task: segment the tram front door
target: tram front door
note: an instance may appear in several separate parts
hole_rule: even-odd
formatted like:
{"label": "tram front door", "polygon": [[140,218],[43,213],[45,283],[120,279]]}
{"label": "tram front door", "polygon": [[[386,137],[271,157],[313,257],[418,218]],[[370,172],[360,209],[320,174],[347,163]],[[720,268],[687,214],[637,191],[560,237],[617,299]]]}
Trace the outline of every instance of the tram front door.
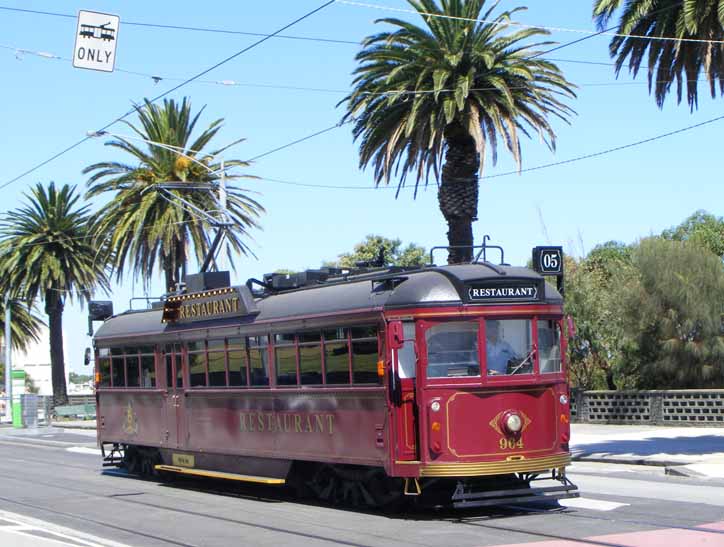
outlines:
{"label": "tram front door", "polygon": [[183,437],[183,408],[182,408],[184,393],[183,380],[183,371],[181,347],[179,344],[169,344],[164,347],[163,357],[166,374],[165,432],[165,443],[168,448],[179,448],[180,441]]}

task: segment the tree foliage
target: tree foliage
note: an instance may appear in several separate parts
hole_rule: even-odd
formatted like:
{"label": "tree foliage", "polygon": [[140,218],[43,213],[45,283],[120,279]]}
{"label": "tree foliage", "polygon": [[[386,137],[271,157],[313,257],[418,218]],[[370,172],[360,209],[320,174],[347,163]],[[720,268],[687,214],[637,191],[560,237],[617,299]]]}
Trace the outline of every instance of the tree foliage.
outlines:
{"label": "tree foliage", "polygon": [[67,300],[87,300],[97,287],[108,289],[105,264],[93,244],[93,227],[88,207],[81,204],[73,186],[64,185],[58,189],[52,182],[46,187],[38,183],[26,196],[28,203],[18,209],[7,212],[0,222],[0,284],[16,298],[23,299],[29,306],[38,299],[43,299],[48,320],[53,390],[55,404],[65,404],[67,400],[64,366],[62,320],[63,309]]}
{"label": "tree foliage", "polygon": [[631,275],[630,247],[618,242],[608,242],[594,248],[585,259],[578,261],[568,257],[565,264],[566,276],[565,312],[573,317],[575,326],[575,335],[569,339],[569,354],[573,384],[584,389],[613,389],[617,387],[614,379],[620,360],[620,304],[618,300],[617,289],[622,280]]}
{"label": "tree foliage", "polygon": [[363,241],[355,245],[353,251],[340,254],[336,261],[324,262],[328,266],[350,268],[355,266],[357,262],[368,262],[376,260],[379,255],[380,249],[384,249],[384,254],[386,265],[403,266],[424,266],[427,262],[427,256],[425,248],[412,243],[403,248],[401,239],[392,239],[377,235],[367,235]]}
{"label": "tree foliage", "polygon": [[[99,212],[97,226],[102,239],[108,244],[111,262],[119,279],[127,268],[148,284],[157,268],[165,272],[166,287],[170,289],[182,278],[191,252],[201,264],[209,247],[209,234],[212,228],[208,220],[189,208],[183,201],[210,215],[218,215],[219,205],[217,199],[221,169],[219,157],[226,149],[241,141],[236,141],[222,148],[205,150],[221,129],[223,119],[214,120],[197,138],[193,134],[204,108],[192,116],[191,102],[185,97],[181,103],[166,99],[161,106],[147,100],[136,108],[140,126],[124,122],[141,140],[161,143],[164,147],[148,143],[137,145],[125,138],[115,138],[105,143],[130,155],[138,163],[101,162],[90,165],[83,170],[84,174],[93,173],[89,180],[88,197],[112,193],[111,202]],[[232,250],[245,254],[249,251],[244,239],[249,229],[257,226],[257,219],[264,208],[245,190],[230,183],[227,187],[228,213],[233,226],[227,240]],[[224,163],[224,171],[249,165],[241,160],[227,159]],[[228,172],[225,179],[232,181],[242,177]],[[158,189],[164,183],[174,183],[172,188]]]}
{"label": "tree foliage", "polygon": [[695,243],[702,246],[721,258],[724,258],[724,218],[713,215],[702,210],[698,210],[677,226],[664,231],[662,234],[662,238],[678,241],[687,241]]}
{"label": "tree foliage", "polygon": [[520,137],[534,134],[553,149],[555,145],[555,134],[548,118],[568,119],[573,111],[562,101],[575,96],[572,87],[555,64],[535,54],[536,49],[550,42],[530,42],[548,32],[538,28],[519,29],[511,18],[524,8],[517,8],[494,15],[500,1],[488,3],[484,0],[444,0],[439,4],[434,0],[407,0],[419,14],[424,24],[419,26],[394,17],[377,20],[394,28],[368,37],[356,58],[360,65],[355,71],[354,90],[344,101],[348,106],[344,120],[354,120],[353,135],[360,143],[360,167],[373,167],[375,182],[389,184],[391,177],[399,175],[398,194],[409,174],[414,178],[415,196],[420,182],[427,184],[431,172],[440,182],[438,197],[440,209],[448,224],[448,240],[450,245],[467,247],[450,251],[450,263],[470,261],[472,252],[472,222],[478,218],[478,178],[483,170],[486,150],[496,162],[498,143],[506,147],[519,167],[521,163]]}
{"label": "tree foliage", "polygon": [[[720,259],[699,244],[686,239],[679,241],[662,237],[651,237],[630,246],[612,242],[597,247],[582,260],[567,259],[566,268],[566,311],[575,319],[576,331],[569,344],[571,373],[574,384],[587,389],[614,388],[664,389],[721,387],[724,383],[724,340],[722,336],[722,318],[724,311],[724,268]],[[681,226],[691,225],[687,220]]]}
{"label": "tree foliage", "polygon": [[687,101],[692,110],[698,105],[698,85],[701,73],[706,77],[711,97],[724,92],[724,49],[721,42],[724,38],[724,0],[594,0],[593,16],[600,29],[604,29],[615,14],[620,14],[616,33],[609,45],[610,56],[615,59],[615,68],[617,75],[626,64],[635,77],[642,67],[647,69],[649,90],[653,91],[657,104],[661,107],[675,82],[678,103],[686,90]]}
{"label": "tree foliage", "polygon": [[642,388],[711,388],[724,386],[724,339],[722,335],[722,318],[724,311],[724,270],[720,259],[691,243],[650,238],[641,242],[634,250],[632,260],[636,273],[632,282],[623,287],[621,317],[624,336],[624,357],[628,365],[636,368]]}

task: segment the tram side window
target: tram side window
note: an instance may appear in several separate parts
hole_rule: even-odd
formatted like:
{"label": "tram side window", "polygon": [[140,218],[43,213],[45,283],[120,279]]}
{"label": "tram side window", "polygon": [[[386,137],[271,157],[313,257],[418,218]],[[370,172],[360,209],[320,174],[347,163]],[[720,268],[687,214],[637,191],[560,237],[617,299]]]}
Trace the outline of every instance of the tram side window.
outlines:
{"label": "tram side window", "polygon": [[323,383],[322,378],[321,343],[321,337],[319,331],[302,333],[298,335],[299,345],[300,380],[302,385],[319,385]]}
{"label": "tram side window", "polygon": [[208,340],[208,370],[209,386],[214,387],[226,387],[226,371],[225,348],[225,340]]}
{"label": "tram side window", "polygon": [[146,388],[152,388],[156,387],[155,359],[154,352],[154,348],[151,346],[143,346],[140,348],[141,380],[141,387]]}
{"label": "tram side window", "polygon": [[126,375],[127,387],[140,387],[140,365],[139,348],[134,347],[132,348],[124,348],[126,367]]}
{"label": "tram side window", "polygon": [[111,348],[112,381],[112,387],[122,388],[126,386],[125,365],[125,360],[123,356],[123,350],[120,348]]}
{"label": "tram side window", "polygon": [[480,370],[478,343],[478,322],[455,321],[437,324],[429,328],[426,332],[426,340],[428,357],[427,374],[428,378],[479,376]]}
{"label": "tram side window", "polygon": [[365,327],[354,327],[350,329],[351,339],[353,377],[353,383],[358,384],[376,384],[380,382],[377,372],[377,365],[379,350],[377,331],[376,326],[369,326]]}
{"label": "tram side window", "polygon": [[540,373],[554,373],[562,371],[561,370],[560,328],[557,321],[551,320],[537,319]]}
{"label": "tram side window", "polygon": [[98,387],[109,387],[110,385],[111,372],[110,353],[109,348],[98,348],[98,356],[96,362],[96,370],[100,377],[99,378]]}
{"label": "tram side window", "polygon": [[274,350],[275,358],[276,382],[280,386],[297,384],[297,363],[296,338],[294,334],[278,334],[274,336],[275,342]]}
{"label": "tram side window", "polygon": [[266,336],[259,336],[257,337],[247,337],[247,350],[250,366],[250,378],[252,386],[269,386],[268,369],[268,341]]}
{"label": "tram side window", "polygon": [[326,384],[350,384],[350,355],[348,339],[348,329],[342,328],[335,329],[328,329],[323,332],[324,342],[324,354],[325,364]]}
{"label": "tram side window", "polygon": [[207,385],[206,378],[206,366],[205,341],[199,341],[197,342],[189,342],[187,346],[187,352],[190,386],[193,387],[204,387]]}
{"label": "tram side window", "polygon": [[228,357],[229,379],[229,385],[233,387],[247,386],[247,364],[244,349],[244,340],[241,338],[230,338],[228,341]]}

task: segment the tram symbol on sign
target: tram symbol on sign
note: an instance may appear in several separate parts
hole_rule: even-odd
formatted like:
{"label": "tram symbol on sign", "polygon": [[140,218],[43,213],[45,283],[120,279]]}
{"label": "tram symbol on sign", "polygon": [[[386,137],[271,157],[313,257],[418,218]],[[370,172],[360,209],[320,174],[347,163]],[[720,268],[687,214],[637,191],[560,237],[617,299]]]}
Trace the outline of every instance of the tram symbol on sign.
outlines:
{"label": "tram symbol on sign", "polygon": [[110,21],[104,24],[96,26],[97,25],[81,24],[80,28],[79,36],[86,38],[94,38],[106,41],[115,40],[116,29],[110,28],[111,23]]}

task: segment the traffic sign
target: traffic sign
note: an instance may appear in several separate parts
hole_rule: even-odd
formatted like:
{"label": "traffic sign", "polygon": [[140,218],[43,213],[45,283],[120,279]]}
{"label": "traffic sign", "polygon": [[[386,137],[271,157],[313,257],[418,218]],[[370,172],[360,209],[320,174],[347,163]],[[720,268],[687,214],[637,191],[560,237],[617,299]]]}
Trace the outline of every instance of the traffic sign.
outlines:
{"label": "traffic sign", "polygon": [[73,67],[109,72],[114,70],[116,47],[120,21],[119,16],[96,12],[80,10],[78,14],[78,19],[73,60]]}
{"label": "traffic sign", "polygon": [[550,246],[542,247],[541,246],[533,248],[533,269],[538,272],[544,275],[563,275],[563,256],[562,247],[559,246],[555,247]]}

